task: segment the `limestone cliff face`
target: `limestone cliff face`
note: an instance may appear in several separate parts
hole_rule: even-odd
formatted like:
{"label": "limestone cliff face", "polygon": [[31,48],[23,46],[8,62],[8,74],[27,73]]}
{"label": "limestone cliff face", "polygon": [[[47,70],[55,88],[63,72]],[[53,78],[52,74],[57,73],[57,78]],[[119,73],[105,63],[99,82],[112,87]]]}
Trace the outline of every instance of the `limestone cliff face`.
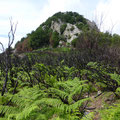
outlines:
{"label": "limestone cliff face", "polygon": [[65,24],[59,19],[58,22],[54,21],[52,21],[51,28],[53,31],[57,31],[60,35],[60,29],[61,25]]}
{"label": "limestone cliff face", "polygon": [[81,33],[88,30],[93,29],[97,30],[98,31],[99,31],[95,23],[96,22],[91,21],[85,18],[81,15],[77,14],[79,13],[71,12],[61,12],[57,13],[51,17],[49,18],[48,19],[43,25],[42,23],[42,28],[43,30],[50,29],[51,33],[50,32],[51,37],[50,35],[50,41],[55,41],[51,39],[53,34],[53,32],[57,32],[59,36],[55,37],[58,38],[59,44],[58,46],[71,45],[72,41],[78,38]]}
{"label": "limestone cliff face", "polygon": [[[60,36],[61,34],[60,29],[62,25],[66,24],[67,25],[63,33],[62,34],[68,43],[72,43],[70,42],[79,36],[78,35],[82,32],[82,29],[79,29],[76,24],[77,24],[79,23],[73,24],[63,22],[59,19],[58,21],[52,21],[51,28],[53,31],[57,31],[59,34]],[[87,24],[89,25],[91,29],[95,29],[98,30],[98,29],[95,23],[90,21],[91,20],[87,20]],[[61,41],[60,42],[61,44]]]}
{"label": "limestone cliff face", "polygon": [[[77,26],[69,23],[68,22],[65,30],[63,33],[63,37],[64,36],[68,43],[71,43],[72,40],[78,37],[78,36],[82,31],[77,28]],[[56,31],[60,34],[61,34],[60,29],[63,24],[66,24],[64,23],[60,20],[58,21],[60,22],[56,22],[52,21],[51,29],[54,31]]]}
{"label": "limestone cliff face", "polygon": [[77,25],[73,25],[69,23],[67,23],[67,26],[63,34],[67,40],[68,43],[71,43],[72,40],[78,37],[78,36],[82,31],[75,26]]}

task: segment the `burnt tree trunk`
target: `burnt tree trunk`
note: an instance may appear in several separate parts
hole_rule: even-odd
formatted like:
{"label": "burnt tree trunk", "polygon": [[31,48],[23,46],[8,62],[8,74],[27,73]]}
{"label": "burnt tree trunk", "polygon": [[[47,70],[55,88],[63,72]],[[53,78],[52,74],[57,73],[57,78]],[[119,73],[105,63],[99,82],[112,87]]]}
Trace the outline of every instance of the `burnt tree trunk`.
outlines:
{"label": "burnt tree trunk", "polygon": [[17,26],[17,23],[14,27],[14,23],[12,22],[12,18],[10,18],[10,30],[8,34],[8,38],[9,40],[7,49],[5,50],[3,45],[0,41],[0,45],[2,46],[2,51],[4,52],[3,56],[5,61],[5,78],[2,90],[1,95],[2,96],[3,96],[7,88],[8,76],[9,71],[10,73],[10,77],[11,83],[13,86],[11,87],[14,87],[14,82],[11,77],[12,77],[11,74],[12,76],[11,71],[12,67],[11,60],[11,55],[10,57],[11,52],[10,54],[12,43],[13,45],[16,30]]}

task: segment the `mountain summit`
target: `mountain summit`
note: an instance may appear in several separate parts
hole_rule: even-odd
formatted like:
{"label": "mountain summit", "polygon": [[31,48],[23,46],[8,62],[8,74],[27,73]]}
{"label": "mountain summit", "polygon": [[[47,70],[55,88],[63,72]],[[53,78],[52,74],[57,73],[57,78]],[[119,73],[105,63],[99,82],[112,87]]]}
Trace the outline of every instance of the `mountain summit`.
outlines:
{"label": "mountain summit", "polygon": [[71,44],[73,40],[78,38],[78,37],[82,32],[87,31],[91,29],[95,29],[98,30],[98,29],[95,23],[87,19],[75,12],[59,12],[50,17],[43,23],[34,31],[32,31],[29,35],[28,33],[26,38],[22,38],[16,45],[17,50],[20,51],[28,51],[32,50],[37,49],[44,46],[50,46],[55,47],[62,46],[71,45]]}

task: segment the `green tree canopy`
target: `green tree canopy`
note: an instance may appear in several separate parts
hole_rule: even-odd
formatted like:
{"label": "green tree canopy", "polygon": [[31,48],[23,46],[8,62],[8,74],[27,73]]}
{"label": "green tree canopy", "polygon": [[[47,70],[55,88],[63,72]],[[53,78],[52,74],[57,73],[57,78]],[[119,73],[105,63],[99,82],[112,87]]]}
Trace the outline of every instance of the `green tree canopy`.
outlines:
{"label": "green tree canopy", "polygon": [[31,36],[30,42],[30,46],[34,49],[36,49],[45,45],[48,45],[49,43],[49,34],[46,32],[48,31],[46,31],[41,28],[39,29],[37,29],[36,32],[34,32]]}

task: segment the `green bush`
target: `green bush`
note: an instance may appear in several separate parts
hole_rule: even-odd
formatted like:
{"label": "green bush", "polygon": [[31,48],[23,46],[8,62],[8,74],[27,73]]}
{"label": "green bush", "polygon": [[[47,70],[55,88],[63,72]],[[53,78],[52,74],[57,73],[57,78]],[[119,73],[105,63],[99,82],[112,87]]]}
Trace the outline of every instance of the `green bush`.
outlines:
{"label": "green bush", "polygon": [[38,29],[31,35],[30,40],[30,47],[34,49],[37,49],[46,45],[49,45],[49,35],[48,30],[44,30],[41,28]]}
{"label": "green bush", "polygon": [[85,24],[81,22],[82,23],[76,24],[77,28],[84,31],[88,31],[89,29],[89,25],[87,24]]}
{"label": "green bush", "polygon": [[61,24],[60,31],[62,35],[65,30],[67,26],[67,24],[63,24],[62,26]]}
{"label": "green bush", "polygon": [[102,110],[100,111],[102,120],[119,120],[120,118],[120,104],[115,104],[117,105],[111,106],[108,108],[104,110]]}
{"label": "green bush", "polygon": [[59,45],[59,39],[60,41],[59,37],[59,33],[55,31],[55,32],[52,33],[52,39],[51,37],[52,43],[52,47],[55,48]]}
{"label": "green bush", "polygon": [[74,30],[74,26],[73,25],[70,29],[72,32]]}
{"label": "green bush", "polygon": [[78,23],[80,24],[76,24],[77,28],[81,30],[83,29],[84,24],[82,23]]}
{"label": "green bush", "polygon": [[116,34],[113,34],[112,38],[111,42],[112,40],[112,46],[116,46],[120,47],[120,35]]}
{"label": "green bush", "polygon": [[71,43],[73,47],[76,47],[76,44],[78,40],[78,38],[75,38],[74,41],[73,39]]}

